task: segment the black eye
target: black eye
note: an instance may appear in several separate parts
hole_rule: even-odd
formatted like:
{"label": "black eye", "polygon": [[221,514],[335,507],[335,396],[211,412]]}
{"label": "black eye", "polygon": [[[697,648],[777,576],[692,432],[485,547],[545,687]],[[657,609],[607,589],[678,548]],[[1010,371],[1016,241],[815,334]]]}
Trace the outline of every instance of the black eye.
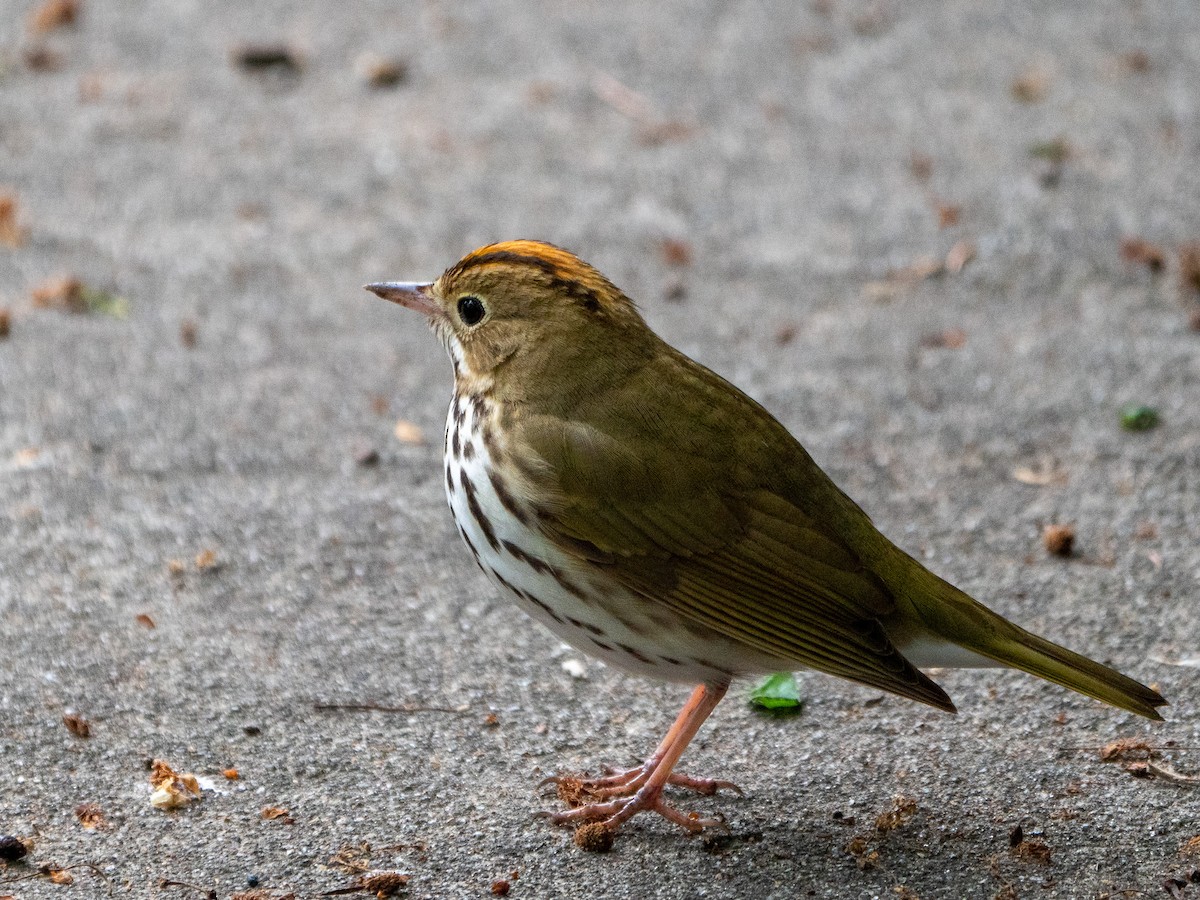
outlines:
{"label": "black eye", "polygon": [[484,316],[486,312],[484,304],[477,296],[464,296],[458,300],[457,311],[460,318],[467,326],[472,326],[478,323]]}

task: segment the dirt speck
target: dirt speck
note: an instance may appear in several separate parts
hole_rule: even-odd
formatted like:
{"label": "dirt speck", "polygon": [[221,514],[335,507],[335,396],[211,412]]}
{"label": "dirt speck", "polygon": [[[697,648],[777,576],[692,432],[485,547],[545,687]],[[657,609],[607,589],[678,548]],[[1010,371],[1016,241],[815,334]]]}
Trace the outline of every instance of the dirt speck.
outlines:
{"label": "dirt speck", "polygon": [[100,806],[91,802],[79,804],[74,810],[74,814],[84,829],[91,830],[104,829],[108,824]]}
{"label": "dirt speck", "polygon": [[953,327],[921,337],[920,344],[923,348],[932,349],[942,348],[947,349],[961,349],[967,342],[966,332],[960,328]]}
{"label": "dirt speck", "polygon": [[88,720],[77,714],[65,714],[62,719],[63,723],[71,734],[82,739],[88,739],[91,735],[91,727]]}
{"label": "dirt speck", "polygon": [[360,56],[357,62],[357,67],[364,81],[370,88],[378,90],[396,87],[408,79],[409,67],[405,61],[392,57],[384,57],[368,53]]}
{"label": "dirt speck", "polygon": [[1178,256],[1180,272],[1180,281],[1182,289],[1187,292],[1195,292],[1200,293],[1200,242],[1190,242],[1180,246],[1178,250]]}
{"label": "dirt speck", "polygon": [[1139,50],[1134,50],[1120,54],[1119,59],[1120,64],[1125,71],[1134,74],[1143,74],[1149,71],[1151,67],[1151,61],[1149,56],[1145,51]]}
{"label": "dirt speck", "polygon": [[270,70],[290,74],[298,73],[303,66],[298,54],[285,44],[279,43],[255,43],[236,46],[231,54],[236,65],[247,71],[259,71]]}
{"label": "dirt speck", "polygon": [[615,837],[615,831],[599,821],[578,826],[574,834],[574,842],[579,848],[588,852],[594,852],[601,853],[610,851],[614,845]]}
{"label": "dirt speck", "polygon": [[29,30],[36,33],[42,33],[75,24],[79,17],[81,6],[79,0],[47,0],[31,12],[28,22]]}
{"label": "dirt speck", "polygon": [[672,267],[684,267],[691,264],[693,252],[690,244],[682,239],[672,238],[665,238],[660,242],[659,249],[663,262]]}
{"label": "dirt speck", "polygon": [[938,203],[935,207],[937,215],[939,228],[948,228],[959,224],[961,216],[961,207],[957,205],[945,203]]}
{"label": "dirt speck", "polygon": [[1141,238],[1132,236],[1122,239],[1120,246],[1121,256],[1127,263],[1143,265],[1155,272],[1159,272],[1163,270],[1166,264],[1166,255],[1162,248]]}
{"label": "dirt speck", "polygon": [[18,248],[24,244],[26,236],[26,230],[18,224],[18,204],[16,196],[10,193],[1,193],[0,198],[0,244],[12,248]]}
{"label": "dirt speck", "polygon": [[1067,524],[1049,524],[1043,527],[1042,535],[1043,545],[1048,553],[1062,557],[1070,557],[1073,553],[1076,534],[1074,526]]}
{"label": "dirt speck", "polygon": [[1049,92],[1050,78],[1047,72],[1039,68],[1031,68],[1015,79],[1011,86],[1013,97],[1023,103],[1031,104],[1041,102]]}

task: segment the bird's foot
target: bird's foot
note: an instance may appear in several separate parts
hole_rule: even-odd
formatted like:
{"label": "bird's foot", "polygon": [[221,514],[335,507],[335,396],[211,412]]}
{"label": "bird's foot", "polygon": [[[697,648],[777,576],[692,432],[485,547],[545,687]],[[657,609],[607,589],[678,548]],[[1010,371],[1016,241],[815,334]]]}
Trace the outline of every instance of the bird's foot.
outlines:
{"label": "bird's foot", "polygon": [[[631,796],[641,789],[651,777],[657,767],[657,761],[651,759],[641,766],[628,769],[605,768],[605,777],[592,778],[569,775],[550,776],[538,784],[539,788],[551,783],[556,786],[558,798],[569,806],[578,807],[592,801]],[[693,777],[685,774],[672,772],[666,780],[666,784],[682,787],[708,797],[723,789],[730,790],[741,796],[744,792],[735,784],[728,781]]]}
{"label": "bird's foot", "polygon": [[[640,812],[654,812],[692,833],[698,833],[707,828],[726,828],[724,819],[719,817],[706,818],[694,813],[685,813],[668,804],[661,796],[661,786],[646,784],[643,778],[641,787],[616,786],[610,785],[599,790],[610,791],[607,795],[614,799],[563,799],[574,808],[560,812],[543,812],[538,814],[555,824],[583,826],[598,822],[607,832],[615,832],[623,822]],[[695,782],[703,781],[705,788],[702,792],[710,794],[728,783],[696,779],[686,779]],[[560,781],[559,788],[562,797],[562,785]],[[623,790],[623,794],[611,793]]]}
{"label": "bird's foot", "polygon": [[575,840],[582,847],[593,849],[597,828],[605,832],[599,846],[605,848],[611,844],[611,836],[623,822],[640,812],[654,812],[692,833],[698,833],[707,828],[725,828],[724,818],[708,818],[678,810],[661,798],[664,784],[676,785],[709,797],[724,788],[742,794],[740,788],[728,781],[697,778],[679,773],[671,773],[665,778],[653,779],[659,761],[652,759],[640,767],[622,770],[606,769],[606,775],[597,779],[563,775],[546,778],[540,785],[555,784],[559,799],[571,809],[560,812],[543,812],[538,814],[557,825],[580,826]]}

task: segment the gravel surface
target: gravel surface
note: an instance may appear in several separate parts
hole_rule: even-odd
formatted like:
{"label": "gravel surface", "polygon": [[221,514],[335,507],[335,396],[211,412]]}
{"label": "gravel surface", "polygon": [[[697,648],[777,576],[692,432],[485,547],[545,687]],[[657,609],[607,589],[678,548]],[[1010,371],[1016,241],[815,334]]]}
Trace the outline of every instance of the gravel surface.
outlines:
{"label": "gravel surface", "polygon": [[[1167,897],[1162,884],[1200,864],[1183,846],[1200,833],[1200,787],[1158,773],[1200,774],[1200,335],[1178,248],[1200,239],[1200,6],[1193,0],[1043,4],[822,0],[809,4],[486,3],[82,1],[75,23],[35,33],[29,2],[9,0],[0,19],[0,190],[16,198],[15,221],[0,221],[0,484],[0,832],[33,839],[26,862],[0,867],[0,898],[180,897],[313,897],[355,881],[332,857],[410,874],[406,897],[484,897],[504,878],[513,897]],[[552,804],[534,785],[548,773],[636,762],[655,745],[688,691],[621,675],[581,659],[496,596],[459,545],[442,495],[439,439],[450,388],[449,363],[419,320],[361,291],[366,280],[432,277],[476,244],[513,237],[544,238],[575,249],[632,294],[660,334],[760,398],[897,542],[1010,618],[1158,686],[1172,703],[1157,726],[1014,672],[943,672],[937,677],[962,710],[955,717],[819,675],[804,676],[804,713],[787,719],[754,714],[737,684],[684,758],[684,770],[734,780],[747,795],[680,801],[727,818],[730,833],[702,841],[646,815],[626,827],[611,854],[588,854],[530,812]],[[151,807],[148,759],[200,777],[203,799],[175,811]],[[1143,779],[1098,752],[1115,738],[1143,738],[1160,750]],[[1124,403],[1155,407],[1162,424],[1139,434],[1119,427]],[[1048,555],[1040,531],[1048,523],[1076,528],[1071,558]],[[1161,270],[1122,257],[1121,240],[1138,236],[1163,250]],[[244,66],[246,49],[287,48],[295,65]],[[399,84],[372,88],[365,74],[382,59],[402,64]],[[73,885],[55,885],[38,867],[68,868]],[[78,278],[75,291],[44,287],[57,275]],[[899,807],[894,829],[877,830],[876,816]],[[72,714],[91,725],[86,739],[63,724]]]}

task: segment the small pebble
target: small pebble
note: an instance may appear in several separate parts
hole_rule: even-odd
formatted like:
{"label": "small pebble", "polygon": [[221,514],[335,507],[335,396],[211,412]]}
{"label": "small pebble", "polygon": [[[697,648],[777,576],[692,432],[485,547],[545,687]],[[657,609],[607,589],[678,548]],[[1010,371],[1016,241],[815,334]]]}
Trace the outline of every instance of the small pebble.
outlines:
{"label": "small pebble", "polygon": [[28,852],[28,848],[22,840],[12,835],[2,835],[0,838],[0,860],[7,862],[15,862],[26,856]]}

